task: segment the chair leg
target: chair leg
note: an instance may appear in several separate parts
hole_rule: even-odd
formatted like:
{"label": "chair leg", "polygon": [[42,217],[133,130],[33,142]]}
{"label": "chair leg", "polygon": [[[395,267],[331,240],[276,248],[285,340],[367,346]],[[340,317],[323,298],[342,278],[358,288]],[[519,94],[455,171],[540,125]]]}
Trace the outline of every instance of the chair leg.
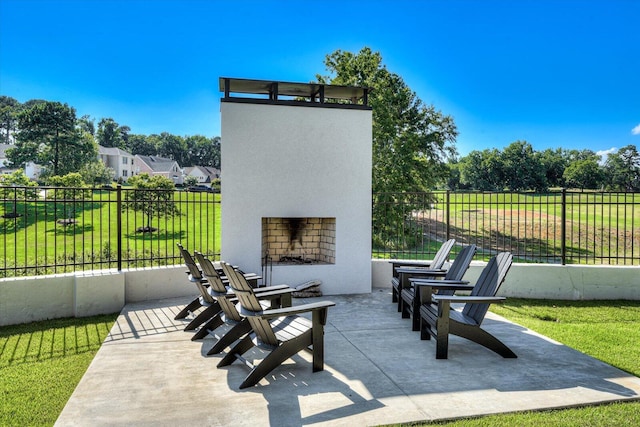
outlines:
{"label": "chair leg", "polygon": [[221,337],[207,353],[207,355],[211,355],[220,353],[225,348],[229,346],[244,335],[251,331],[251,327],[249,322],[245,319],[235,325],[225,334]]}
{"label": "chair leg", "polygon": [[222,359],[217,365],[217,367],[222,367],[227,366],[231,364],[236,360],[236,356],[240,356],[246,352],[254,346],[254,344],[251,335],[247,335],[235,345]]}
{"label": "chair leg", "polygon": [[479,327],[468,327],[464,325],[459,325],[452,322],[450,330],[450,333],[465,338],[481,345],[490,350],[491,350],[505,358],[517,358],[517,355],[508,347],[494,336]]}
{"label": "chair leg", "polygon": [[256,384],[274,369],[281,365],[286,360],[311,344],[309,334],[305,333],[297,338],[287,341],[276,348],[270,353],[256,366],[252,369],[239,388],[242,389],[252,386]]}
{"label": "chair leg", "polygon": [[193,341],[201,339],[207,336],[210,332],[225,323],[222,319],[222,312],[219,312],[214,316],[201,327],[194,335],[191,339]]}
{"label": "chair leg", "polygon": [[449,320],[449,316],[448,312],[444,315],[442,315],[442,310],[439,310],[439,315],[437,319],[436,326],[436,359],[447,359],[448,355],[449,329],[450,324]]}
{"label": "chair leg", "polygon": [[201,312],[185,327],[185,331],[193,330],[208,320],[221,310],[220,305],[216,302],[209,306]]}
{"label": "chair leg", "polygon": [[191,302],[177,314],[174,318],[174,320],[179,320],[185,318],[189,313],[194,311],[200,307],[201,307],[200,299],[196,298]]}

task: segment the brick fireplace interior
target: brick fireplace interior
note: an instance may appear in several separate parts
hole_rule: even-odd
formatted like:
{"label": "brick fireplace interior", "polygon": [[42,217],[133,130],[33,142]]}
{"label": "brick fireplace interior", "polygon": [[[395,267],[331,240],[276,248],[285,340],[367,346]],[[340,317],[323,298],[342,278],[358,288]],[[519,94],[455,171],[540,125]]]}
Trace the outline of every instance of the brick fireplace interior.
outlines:
{"label": "brick fireplace interior", "polygon": [[262,217],[262,256],[265,263],[272,263],[284,265],[313,264],[335,264],[335,258],[336,218],[309,217],[293,218],[271,217]]}

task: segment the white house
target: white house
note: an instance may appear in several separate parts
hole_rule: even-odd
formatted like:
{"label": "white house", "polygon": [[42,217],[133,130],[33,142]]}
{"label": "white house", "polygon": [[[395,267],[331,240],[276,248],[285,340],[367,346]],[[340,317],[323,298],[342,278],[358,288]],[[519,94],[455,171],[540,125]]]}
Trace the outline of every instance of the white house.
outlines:
{"label": "white house", "polygon": [[191,167],[184,167],[184,176],[192,176],[197,178],[199,184],[211,187],[213,180],[220,178],[220,170],[216,168],[207,166],[195,166]]}
{"label": "white house", "polygon": [[[15,147],[11,144],[0,144],[0,173],[5,174],[9,174],[14,172],[19,168],[13,167],[9,167],[7,166],[9,162],[6,156],[6,150],[10,148]],[[41,166],[30,161],[25,164],[23,169],[27,177],[32,180],[37,180],[41,172]]]}
{"label": "white house", "polygon": [[134,175],[136,170],[135,168],[134,155],[131,154],[121,149],[114,147],[105,147],[98,144],[98,158],[108,167],[114,169],[114,179],[120,179],[124,182],[126,182],[128,178]]}
{"label": "white house", "polygon": [[152,176],[155,175],[161,175],[171,179],[174,183],[179,185],[183,184],[183,172],[178,163],[174,160],[157,156],[148,156],[136,155],[134,159],[134,163],[136,171],[136,174],[143,173],[147,173]]}

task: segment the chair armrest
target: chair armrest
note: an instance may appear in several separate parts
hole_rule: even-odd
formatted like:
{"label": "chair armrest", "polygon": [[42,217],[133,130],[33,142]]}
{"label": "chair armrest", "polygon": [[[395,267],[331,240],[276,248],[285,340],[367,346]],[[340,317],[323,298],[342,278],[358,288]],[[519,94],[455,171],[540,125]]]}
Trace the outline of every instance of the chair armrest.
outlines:
{"label": "chair armrest", "polygon": [[448,301],[454,303],[491,303],[495,302],[498,303],[506,300],[506,297],[488,296],[469,296],[451,295],[453,296],[445,295],[433,295],[433,300],[439,302],[444,301]]}
{"label": "chair armrest", "polygon": [[453,280],[445,279],[437,280],[429,279],[413,278],[409,278],[410,282],[415,286],[431,286],[435,288],[439,288],[446,285],[461,285],[468,286],[469,281],[459,280]]}
{"label": "chair armrest", "polygon": [[291,294],[294,290],[290,288],[285,288],[273,290],[272,290],[264,292],[254,293],[256,297],[257,298],[262,300],[263,299],[272,299],[281,297],[283,295]]}
{"label": "chair armrest", "polygon": [[269,292],[279,290],[288,289],[292,291],[294,290],[287,285],[283,284],[284,285],[277,285],[265,287],[254,288],[253,290],[256,295],[260,294],[264,292]]}
{"label": "chair armrest", "polygon": [[318,302],[299,305],[291,307],[275,309],[264,310],[261,315],[262,318],[267,319],[272,318],[292,315],[310,312],[328,308],[329,307],[337,305],[333,302],[329,301],[322,301]]}
{"label": "chair armrest", "polygon": [[452,283],[454,284],[450,284],[442,283],[444,284],[430,283],[421,283],[419,282],[414,284],[416,288],[427,289],[425,288],[430,288],[434,290],[455,290],[453,291],[459,290],[463,291],[468,290],[472,290],[474,287],[474,285],[462,284]]}
{"label": "chair armrest", "polygon": [[439,275],[446,275],[447,270],[443,269],[433,269],[421,267],[396,267],[396,272],[405,274],[420,275],[428,275],[432,276]]}
{"label": "chair armrest", "polygon": [[429,267],[432,263],[429,261],[400,261],[394,260],[396,261],[389,261],[392,265],[393,268],[404,267]]}

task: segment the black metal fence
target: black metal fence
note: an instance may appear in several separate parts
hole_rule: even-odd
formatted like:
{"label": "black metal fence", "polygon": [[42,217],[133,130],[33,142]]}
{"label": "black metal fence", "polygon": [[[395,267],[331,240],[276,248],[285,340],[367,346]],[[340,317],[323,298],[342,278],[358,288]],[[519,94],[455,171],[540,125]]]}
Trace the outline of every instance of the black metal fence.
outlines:
{"label": "black metal fence", "polygon": [[0,191],[2,205],[0,209],[0,277],[51,274],[73,271],[114,268],[118,269],[176,264],[183,262],[175,243],[180,242],[186,247],[200,250],[213,259],[219,259],[220,237],[220,195],[207,192],[196,193],[168,190],[142,190],[118,187],[114,188],[2,187]]}
{"label": "black metal fence", "polygon": [[562,190],[543,194],[533,193],[444,192],[422,193],[380,193],[373,196],[373,236],[374,258],[430,259],[444,239],[453,238],[462,243],[475,243],[479,248],[478,255],[487,257],[498,251],[510,250],[519,262],[640,265],[640,193],[583,192]]}
{"label": "black metal fence", "polygon": [[[453,237],[460,243],[475,243],[479,248],[479,256],[487,257],[498,251],[509,250],[522,262],[640,265],[640,193],[617,193],[560,191],[552,193],[478,193],[444,192],[422,193],[380,193],[373,196],[373,258],[430,259],[444,240]],[[201,250],[212,259],[220,259],[220,195],[206,192],[196,193],[168,190],[137,190],[129,188],[112,188],[0,187],[0,277],[50,274],[82,270],[168,265],[183,263],[175,243],[180,242],[188,248]]]}

